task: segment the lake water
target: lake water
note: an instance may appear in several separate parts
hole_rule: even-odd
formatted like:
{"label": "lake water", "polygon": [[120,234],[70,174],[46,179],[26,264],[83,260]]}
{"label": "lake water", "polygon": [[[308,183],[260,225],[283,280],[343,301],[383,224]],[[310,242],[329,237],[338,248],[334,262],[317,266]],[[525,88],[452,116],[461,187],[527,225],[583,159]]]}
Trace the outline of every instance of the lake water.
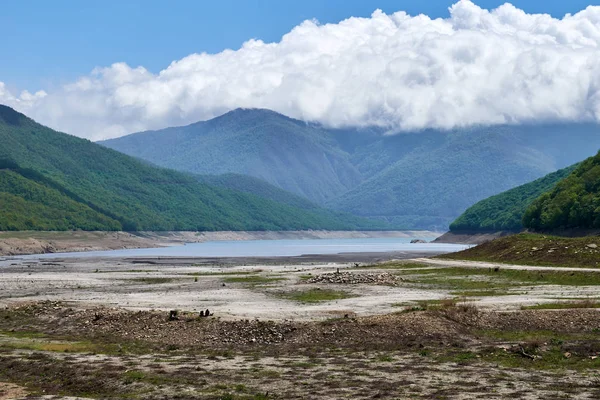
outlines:
{"label": "lake water", "polygon": [[[72,253],[58,253],[26,256],[22,256],[17,258],[32,258],[97,257],[266,257],[287,256],[320,255],[346,253],[383,252],[428,252],[437,253],[458,251],[469,247],[468,245],[433,243],[410,243],[411,238],[360,238],[358,239],[315,239],[293,240],[260,240],[238,241],[212,241],[200,243],[192,243],[184,245],[158,248],[84,252]],[[429,241],[434,238],[422,238]]]}

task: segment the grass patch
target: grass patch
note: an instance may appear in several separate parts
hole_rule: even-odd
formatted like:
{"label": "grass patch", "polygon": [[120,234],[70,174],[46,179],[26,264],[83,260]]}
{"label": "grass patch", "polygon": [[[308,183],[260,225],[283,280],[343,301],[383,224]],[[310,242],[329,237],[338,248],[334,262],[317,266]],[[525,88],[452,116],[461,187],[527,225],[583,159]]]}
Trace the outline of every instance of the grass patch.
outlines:
{"label": "grass patch", "polygon": [[452,298],[432,300],[423,300],[408,304],[404,303],[399,303],[392,305],[399,307],[408,307],[400,312],[402,313],[435,310],[445,310],[459,307],[462,308],[469,308],[474,306],[469,303],[469,299],[464,297],[460,298]]}
{"label": "grass patch", "polygon": [[171,283],[179,279],[175,278],[171,278],[155,277],[140,277],[142,278],[137,278],[129,279],[129,281],[136,282],[142,284],[147,284],[151,285],[156,284],[162,284]]}
{"label": "grass patch", "polygon": [[266,284],[284,280],[287,278],[279,277],[273,277],[257,275],[250,275],[248,276],[234,277],[230,277],[223,279],[224,282],[231,283],[240,283],[253,285]]}
{"label": "grass patch", "polygon": [[[577,267],[600,268],[600,242],[600,238],[594,237],[569,238],[546,235],[523,233],[493,240],[460,252],[442,255],[436,258],[447,259],[481,261],[529,265],[567,267]],[[587,245],[595,245],[599,247],[594,248]]]}
{"label": "grass patch", "polygon": [[288,299],[304,303],[316,303],[326,301],[330,301],[343,299],[350,298],[355,296],[345,291],[326,289],[321,289],[317,288],[304,291],[297,291],[285,293],[281,294],[281,297]]}
{"label": "grass patch", "polygon": [[590,308],[600,308],[600,302],[592,300],[583,300],[579,301],[557,302],[549,303],[545,303],[529,306],[522,306],[521,309],[526,310],[540,310],[563,309]]}
{"label": "grass patch", "polygon": [[205,272],[187,273],[183,275],[192,276],[221,276],[242,275],[240,276],[249,275],[253,275],[259,272],[261,272],[261,270],[256,270],[252,271],[241,271],[219,272]]}
{"label": "grass patch", "polygon": [[456,296],[467,297],[476,297],[497,296],[502,296],[519,295],[523,293],[518,292],[514,292],[503,290],[497,290],[491,289],[489,290],[478,290],[454,291],[449,293]]}
{"label": "grass patch", "polygon": [[0,348],[12,350],[26,350],[56,352],[87,353],[114,355],[122,355],[126,354],[139,355],[145,355],[155,350],[150,344],[140,341],[123,341],[105,340],[100,336],[93,341],[81,340],[75,338],[60,336],[51,336],[39,332],[19,331],[0,331]]}
{"label": "grass patch", "polygon": [[510,368],[523,368],[541,370],[574,370],[578,371],[589,370],[598,370],[600,367],[600,357],[592,359],[588,356],[570,353],[565,351],[565,346],[558,344],[546,346],[542,349],[536,342],[523,343],[521,347],[525,349],[527,353],[535,358],[524,357],[518,350],[506,351],[498,349],[491,349],[480,353],[481,360],[504,366]]}
{"label": "grass patch", "polygon": [[461,291],[472,290],[504,290],[521,286],[536,285],[596,286],[600,284],[600,272],[570,271],[534,271],[501,269],[497,271],[484,269],[453,267],[435,268],[416,271],[406,271],[405,274],[411,275],[410,282],[433,285],[440,287]]}
{"label": "grass patch", "polygon": [[379,269],[386,270],[391,269],[395,270],[410,269],[425,269],[431,267],[427,264],[411,262],[396,261],[394,262],[388,262],[380,264],[374,264],[362,266],[346,268],[349,269],[355,270],[366,269]]}
{"label": "grass patch", "polygon": [[89,353],[94,353],[99,352],[100,347],[90,342],[84,342],[80,341],[76,342],[32,339],[30,340],[24,339],[2,340],[0,336],[0,348],[7,349],[32,350],[35,351],[58,352]]}

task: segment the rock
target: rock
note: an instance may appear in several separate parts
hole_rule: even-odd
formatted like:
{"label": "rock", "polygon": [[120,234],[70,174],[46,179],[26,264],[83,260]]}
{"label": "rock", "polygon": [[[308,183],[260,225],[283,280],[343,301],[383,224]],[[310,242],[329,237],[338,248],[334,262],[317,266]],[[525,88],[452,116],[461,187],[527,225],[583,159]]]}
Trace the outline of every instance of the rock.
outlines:
{"label": "rock", "polygon": [[411,244],[420,243],[427,243],[427,242],[421,239],[414,239],[410,241]]}
{"label": "rock", "polygon": [[368,284],[385,285],[396,286],[401,279],[389,273],[363,273],[341,272],[337,272],[333,273],[321,274],[310,278],[305,282],[310,283],[319,283],[342,284]]}
{"label": "rock", "polygon": [[588,244],[587,247],[590,248],[594,249],[598,248],[598,245],[596,244]]}

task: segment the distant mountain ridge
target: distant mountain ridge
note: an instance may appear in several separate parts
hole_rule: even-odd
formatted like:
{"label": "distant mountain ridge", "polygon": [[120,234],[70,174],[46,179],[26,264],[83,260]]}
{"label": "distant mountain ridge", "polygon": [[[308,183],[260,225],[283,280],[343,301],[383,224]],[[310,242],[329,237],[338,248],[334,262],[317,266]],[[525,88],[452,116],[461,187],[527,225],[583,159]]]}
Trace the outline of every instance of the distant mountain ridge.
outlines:
{"label": "distant mountain ridge", "polygon": [[258,109],[238,109],[211,120],[199,122],[186,126],[138,133],[98,143],[129,155],[147,160],[161,166],[204,175],[214,175],[232,173],[253,176],[293,193],[301,195],[314,202],[322,202],[357,185],[361,180],[361,175],[352,164],[347,153],[339,149],[334,139],[321,129],[268,110]]}
{"label": "distant mountain ridge", "polygon": [[0,230],[57,230],[74,229],[97,230],[286,230],[320,229],[341,230],[366,229],[385,226],[352,216],[344,215],[317,207],[299,207],[289,203],[285,204],[254,194],[202,183],[193,175],[157,167],[97,144],[47,128],[8,107],[0,105],[0,214]]}
{"label": "distant mountain ridge", "polygon": [[476,202],[573,164],[593,154],[593,149],[600,147],[600,127],[594,124],[563,124],[475,127],[445,131],[429,130],[388,135],[381,128],[347,129],[328,129],[292,119],[268,110],[254,109],[238,109],[211,120],[182,127],[138,133],[102,142],[103,145],[159,165],[197,174],[215,174],[232,173],[252,176],[332,209],[388,222],[397,228],[445,229],[457,217]]}

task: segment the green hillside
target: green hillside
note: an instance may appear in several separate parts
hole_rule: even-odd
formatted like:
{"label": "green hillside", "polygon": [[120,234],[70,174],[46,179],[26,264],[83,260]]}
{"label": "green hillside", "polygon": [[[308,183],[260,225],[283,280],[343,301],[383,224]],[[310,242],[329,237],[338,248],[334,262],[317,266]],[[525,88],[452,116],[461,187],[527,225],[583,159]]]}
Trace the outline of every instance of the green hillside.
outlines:
{"label": "green hillside", "polygon": [[256,109],[237,109],[214,119],[185,126],[138,133],[98,143],[129,155],[140,158],[161,166],[202,175],[215,175],[233,173],[256,177],[292,193],[300,195],[314,202],[319,203],[331,198],[358,184],[361,180],[361,175],[351,163],[349,154],[338,148],[337,143],[326,131],[268,110]]}
{"label": "green hillside", "polygon": [[[589,156],[592,146],[600,146],[600,130],[597,125],[575,124],[541,126],[504,126],[457,129],[446,132],[431,130],[419,133],[402,133],[381,139],[359,150],[355,162],[360,172],[369,171],[374,174],[356,187],[326,203],[329,207],[357,215],[381,218],[397,225],[429,226],[444,229],[468,208],[481,200],[544,176],[549,173],[573,164]],[[382,165],[379,160],[387,160]]]}
{"label": "green hillside", "polygon": [[304,198],[286,191],[257,178],[246,175],[236,174],[223,174],[219,175],[198,175],[197,177],[200,182],[215,186],[252,194],[257,196],[291,206],[309,210],[320,208],[317,205]]}
{"label": "green hillside", "polygon": [[[284,230],[307,229],[356,229],[382,226],[354,217],[347,217],[320,209],[307,210],[265,199],[255,195],[199,183],[195,177],[177,172],[158,168],[86,140],[54,131],[5,106],[0,106],[0,159],[3,165],[3,200],[0,204],[0,226],[12,229],[73,229],[174,230]],[[22,218],[15,217],[22,212]]]}
{"label": "green hillside", "polygon": [[450,231],[457,233],[462,232],[472,233],[476,232],[519,231],[523,229],[522,219],[528,206],[540,195],[552,189],[559,181],[567,176],[578,166],[574,165],[549,174],[544,177],[481,201],[472,206],[468,209],[450,225]]}
{"label": "green hillside", "polygon": [[391,135],[381,128],[348,129],[328,129],[292,119],[267,110],[243,110],[239,109],[210,120],[187,126],[134,134],[101,143],[104,145],[162,166],[199,174],[242,174],[259,178],[275,186],[335,210],[388,222],[396,228],[444,229],[468,208],[479,201],[526,183],[573,164],[593,154],[591,149],[600,147],[600,130],[597,124],[508,125],[488,127],[459,128],[449,131],[431,129],[418,132],[402,132]]}
{"label": "green hillside", "polygon": [[0,222],[0,231],[17,230],[73,230],[77,229],[88,230],[117,230],[121,228],[121,224],[117,221],[100,213],[81,203],[75,201],[57,190],[23,176],[17,172],[9,169],[0,169]]}
{"label": "green hillside", "polygon": [[593,229],[600,228],[600,151],[596,156],[586,159],[568,176],[557,184],[554,189],[543,194],[534,201],[524,214],[523,222],[526,227],[537,230],[574,229]]}

